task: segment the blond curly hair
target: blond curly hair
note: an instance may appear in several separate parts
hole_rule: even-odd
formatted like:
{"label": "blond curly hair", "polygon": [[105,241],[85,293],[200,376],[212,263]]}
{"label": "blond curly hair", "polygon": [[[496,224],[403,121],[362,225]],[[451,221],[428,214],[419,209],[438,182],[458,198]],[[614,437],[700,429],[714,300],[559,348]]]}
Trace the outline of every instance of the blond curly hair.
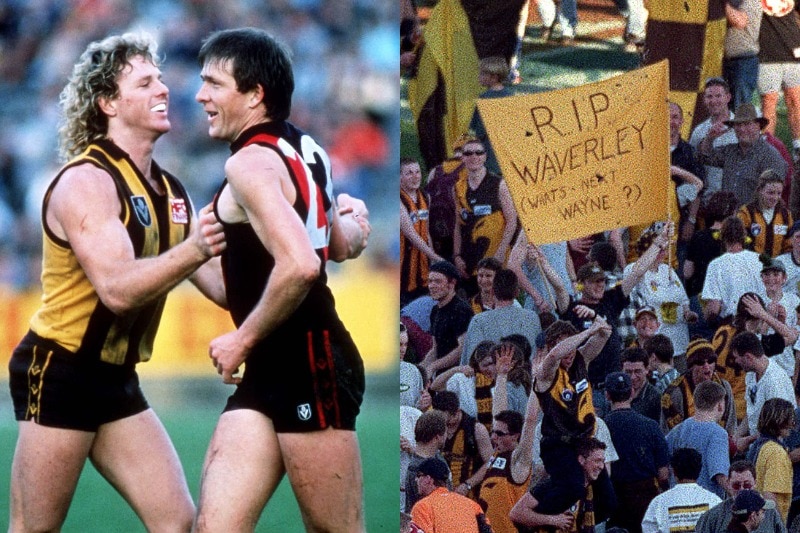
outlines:
{"label": "blond curly hair", "polygon": [[129,65],[132,58],[141,57],[158,66],[161,61],[156,54],[157,44],[151,36],[145,33],[126,33],[90,43],[74,66],[69,81],[60,94],[59,102],[62,112],[62,117],[59,127],[59,152],[62,158],[67,160],[81,153],[92,143],[107,136],[108,120],[98,104],[101,98],[112,99],[118,97],[119,89],[117,79],[122,70]]}

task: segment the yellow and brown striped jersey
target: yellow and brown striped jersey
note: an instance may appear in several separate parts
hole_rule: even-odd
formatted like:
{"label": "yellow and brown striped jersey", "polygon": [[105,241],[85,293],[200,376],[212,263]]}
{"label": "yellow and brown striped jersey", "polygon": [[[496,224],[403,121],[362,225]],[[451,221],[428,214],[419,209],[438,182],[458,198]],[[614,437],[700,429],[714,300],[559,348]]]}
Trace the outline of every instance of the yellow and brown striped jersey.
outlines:
{"label": "yellow and brown striped jersey", "polygon": [[56,236],[46,223],[46,211],[55,185],[67,169],[87,163],[106,171],[114,181],[122,207],[120,218],[128,233],[137,259],[156,256],[184,240],[189,232],[191,212],[190,200],[182,185],[152,162],[152,176],[160,181],[166,193],[162,195],[155,192],[124,151],[109,140],[100,140],[89,146],[86,150],[63,167],[48,188],[44,198],[42,212],[43,238],[42,304],[30,321],[31,329],[40,336],[54,341],[72,353],[118,365],[131,364],[149,359],[166,297],[120,316],[116,315],[101,302],[95,289],[87,277],[68,242]]}

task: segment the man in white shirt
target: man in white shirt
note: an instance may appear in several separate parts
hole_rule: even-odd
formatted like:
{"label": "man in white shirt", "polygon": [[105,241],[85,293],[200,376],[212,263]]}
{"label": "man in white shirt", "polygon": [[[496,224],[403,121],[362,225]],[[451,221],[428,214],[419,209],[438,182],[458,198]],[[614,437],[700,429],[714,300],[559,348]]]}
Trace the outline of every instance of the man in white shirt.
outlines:
{"label": "man in white shirt", "polygon": [[783,398],[796,407],[794,391],[791,379],[785,371],[766,356],[760,339],[756,334],[746,331],[736,335],[731,342],[731,351],[737,364],[748,373],[745,375],[746,393],[746,409],[747,427],[750,435],[756,435],[758,431],[758,420],[761,409],[766,401],[772,398]]}
{"label": "man in white shirt", "polygon": [[[697,150],[701,141],[707,136],[713,126],[727,131],[715,139],[711,147],[717,147],[738,142],[733,129],[725,126],[723,122],[734,118],[733,112],[728,108],[731,98],[730,86],[721,76],[707,79],[703,94],[703,102],[710,117],[697,125],[689,137],[689,143]],[[718,167],[712,167],[707,165],[705,185],[702,196],[706,199],[721,188],[722,168]]]}
{"label": "man in white shirt", "polygon": [[670,461],[670,465],[677,480],[677,484],[672,488],[660,494],[653,499],[648,507],[642,522],[642,533],[669,533],[673,531],[693,531],[698,520],[701,515],[722,501],[717,495],[699,486],[696,482],[702,467],[702,456],[697,450],[690,448],[679,448],[674,451]]}

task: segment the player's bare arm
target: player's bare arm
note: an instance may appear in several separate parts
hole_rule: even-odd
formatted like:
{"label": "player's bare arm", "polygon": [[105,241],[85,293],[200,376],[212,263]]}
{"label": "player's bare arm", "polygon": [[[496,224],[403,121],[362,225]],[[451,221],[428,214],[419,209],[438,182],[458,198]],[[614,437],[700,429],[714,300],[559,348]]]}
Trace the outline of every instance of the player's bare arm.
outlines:
{"label": "player's bare arm", "polygon": [[68,169],[62,176],[52,192],[46,216],[47,224],[56,236],[67,241],[102,302],[114,313],[122,314],[131,309],[143,306],[161,297],[210,258],[224,250],[224,237],[221,226],[201,217],[192,227],[190,234],[184,242],[157,257],[137,259],[128,234],[120,218],[122,207],[112,179],[106,172],[87,163]]}
{"label": "player's bare arm", "polygon": [[218,208],[221,219],[227,222],[248,220],[268,252],[275,258],[275,264],[259,302],[238,329],[214,339],[210,344],[209,353],[225,383],[238,383],[241,379],[233,377],[254,346],[290,316],[297,308],[320,273],[320,260],[312,245],[301,220],[292,206],[295,199],[291,179],[283,162],[273,150],[255,145],[243,148],[226,161],[225,170],[228,184],[219,195]]}

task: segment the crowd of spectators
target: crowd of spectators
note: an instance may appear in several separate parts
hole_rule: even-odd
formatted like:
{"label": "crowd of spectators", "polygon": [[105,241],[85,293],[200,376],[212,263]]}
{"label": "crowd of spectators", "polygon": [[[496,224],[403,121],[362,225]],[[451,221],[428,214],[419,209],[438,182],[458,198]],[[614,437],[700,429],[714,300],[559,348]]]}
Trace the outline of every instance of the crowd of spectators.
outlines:
{"label": "crowd of spectators", "polygon": [[396,208],[393,202],[399,142],[399,89],[397,65],[397,4],[389,0],[285,0],[272,2],[213,0],[1,0],[0,5],[0,95],[5,105],[0,117],[0,251],[0,284],[22,290],[37,285],[40,268],[39,226],[42,191],[62,163],[57,159],[58,97],[79,54],[89,42],[114,33],[143,30],[156,37],[163,60],[163,78],[170,90],[171,132],[160,140],[155,155],[162,167],[179,177],[186,185],[198,209],[210,200],[221,180],[227,145],[211,141],[206,133],[206,116],[194,98],[200,83],[197,55],[202,40],[213,30],[250,25],[266,29],[286,43],[293,52],[295,88],[291,121],[319,140],[332,159],[335,190],[364,198],[372,213],[374,236],[368,254],[380,264],[396,255]]}
{"label": "crowd of spectators", "polygon": [[[704,511],[729,531],[800,531],[800,427],[798,394],[800,233],[800,188],[792,151],[773,135],[777,116],[764,117],[750,99],[734,104],[734,89],[722,76],[704,80],[701,102],[709,119],[693,128],[688,141],[682,138],[684,108],[670,101],[671,186],[668,195],[677,219],[601,232],[581,239],[542,246],[526,241],[500,167],[492,161],[491,136],[468,130],[449,147],[449,159],[405,158],[400,162],[401,212],[401,390],[422,386],[404,399],[406,413],[435,411],[447,397],[449,415],[457,419],[426,452],[451,466],[451,490],[478,502],[496,533],[520,531],[594,531],[615,527],[630,531],[692,531]],[[408,487],[426,473],[416,473],[413,415],[400,448],[411,460],[400,479],[405,511],[415,521],[418,515]],[[512,75],[505,58],[479,55],[480,83],[498,92]],[[512,450],[527,440],[530,425],[535,425],[531,463],[514,470]],[[484,427],[489,433],[493,452],[487,457]],[[602,458],[606,468],[598,471],[591,466]]]}

